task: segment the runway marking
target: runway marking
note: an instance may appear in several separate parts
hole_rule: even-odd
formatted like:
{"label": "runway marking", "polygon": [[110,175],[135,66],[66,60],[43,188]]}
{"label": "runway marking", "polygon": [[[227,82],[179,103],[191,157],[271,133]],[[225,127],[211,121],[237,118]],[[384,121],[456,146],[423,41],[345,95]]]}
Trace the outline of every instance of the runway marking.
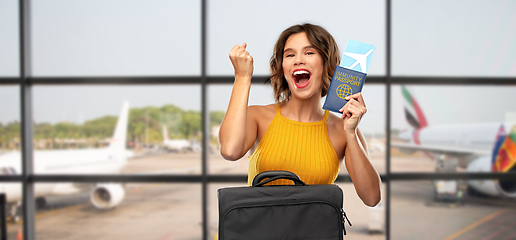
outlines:
{"label": "runway marking", "polygon": [[452,240],[458,237],[474,228],[483,223],[492,219],[501,214],[505,210],[500,210],[496,212],[474,223],[470,225],[456,233],[444,239],[445,240]]}
{"label": "runway marking", "polygon": [[[508,219],[509,220],[513,219],[513,217],[516,213],[508,211],[503,212],[510,216],[505,216],[503,219],[501,215],[499,218],[493,219],[493,221],[490,221],[490,224],[484,227],[470,233],[465,240],[469,239],[476,236],[480,236],[483,233],[494,228],[501,226],[502,223],[506,223]],[[484,238],[487,239],[495,239],[494,236],[498,235],[503,232],[509,227],[513,225],[509,225],[504,227],[493,233],[487,237]]]}
{"label": "runway marking", "polygon": [[[506,226],[497,231],[498,232],[493,233],[487,237],[485,238],[488,239],[494,239],[494,237],[500,234],[510,228],[511,228],[516,225],[516,223],[513,223],[513,224]],[[513,219],[512,216],[510,216],[512,220]]]}

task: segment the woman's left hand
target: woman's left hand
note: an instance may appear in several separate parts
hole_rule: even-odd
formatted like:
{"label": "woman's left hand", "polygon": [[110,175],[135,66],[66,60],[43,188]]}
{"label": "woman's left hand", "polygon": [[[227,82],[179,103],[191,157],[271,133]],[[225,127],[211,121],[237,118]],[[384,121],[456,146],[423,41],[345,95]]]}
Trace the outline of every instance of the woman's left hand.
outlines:
{"label": "woman's left hand", "polygon": [[344,126],[344,130],[349,133],[355,133],[357,127],[360,121],[363,116],[367,111],[364,100],[360,92],[346,97],[348,101],[339,111],[343,113],[341,117],[344,121],[343,122]]}

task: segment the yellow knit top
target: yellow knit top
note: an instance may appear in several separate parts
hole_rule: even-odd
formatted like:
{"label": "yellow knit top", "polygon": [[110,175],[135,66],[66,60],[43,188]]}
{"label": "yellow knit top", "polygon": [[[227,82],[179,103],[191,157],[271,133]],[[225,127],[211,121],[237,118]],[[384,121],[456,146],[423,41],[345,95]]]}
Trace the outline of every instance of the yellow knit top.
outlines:
{"label": "yellow knit top", "polygon": [[[258,145],[254,153],[249,157],[248,184],[251,185],[253,178],[260,172],[275,170],[284,170],[294,172],[308,185],[321,184],[332,184],[335,180],[340,170],[338,157],[330,140],[327,129],[327,122],[329,111],[326,111],[322,121],[314,122],[300,122],[289,119],[281,115],[281,110],[278,104],[276,106],[276,114]],[[272,184],[285,185],[292,185],[292,180],[277,180]]]}

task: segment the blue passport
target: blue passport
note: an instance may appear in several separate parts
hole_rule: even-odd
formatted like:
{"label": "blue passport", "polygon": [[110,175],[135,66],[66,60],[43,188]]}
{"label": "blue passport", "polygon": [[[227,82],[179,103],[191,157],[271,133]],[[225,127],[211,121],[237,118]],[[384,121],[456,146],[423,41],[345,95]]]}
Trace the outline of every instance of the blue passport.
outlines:
{"label": "blue passport", "polygon": [[336,66],[332,79],[330,86],[323,108],[324,109],[339,113],[339,110],[348,102],[345,98],[350,95],[362,91],[363,85],[367,74],[339,66]]}
{"label": "blue passport", "polygon": [[336,66],[323,108],[324,109],[335,112],[340,113],[339,111],[348,101],[344,99],[350,95],[361,92],[367,75],[367,71],[375,48],[375,46],[352,40],[348,40],[340,65]]}

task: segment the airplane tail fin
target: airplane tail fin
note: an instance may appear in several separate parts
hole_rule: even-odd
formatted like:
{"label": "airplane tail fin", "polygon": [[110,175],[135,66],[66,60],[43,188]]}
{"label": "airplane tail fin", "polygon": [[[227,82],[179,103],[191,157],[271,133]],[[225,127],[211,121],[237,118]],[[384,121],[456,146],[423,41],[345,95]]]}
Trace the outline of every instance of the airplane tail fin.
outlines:
{"label": "airplane tail fin", "polygon": [[407,88],[403,85],[402,86],[402,90],[404,101],[404,106],[406,118],[409,124],[415,128],[416,129],[420,129],[425,127],[428,126],[427,120],[415,98],[411,95]]}
{"label": "airplane tail fin", "polygon": [[501,147],[502,147],[502,145],[505,140],[506,136],[505,129],[503,124],[501,124],[501,125],[498,132],[496,136],[495,143],[492,153],[492,157],[491,161],[492,167],[492,171],[495,172],[497,171],[496,167],[496,160]]}
{"label": "airplane tail fin", "polygon": [[510,131],[505,137],[499,149],[498,153],[494,162],[493,161],[492,170],[494,172],[502,172],[515,171],[513,169],[516,165],[516,128],[514,125]]}
{"label": "airplane tail fin", "polygon": [[110,149],[118,150],[122,151],[126,149],[126,140],[128,125],[129,106],[129,102],[125,101],[123,104],[121,112],[118,119],[114,133],[109,146]]}
{"label": "airplane tail fin", "polygon": [[168,141],[169,140],[168,135],[168,131],[166,126],[164,124],[163,127],[163,136],[164,142]]}

